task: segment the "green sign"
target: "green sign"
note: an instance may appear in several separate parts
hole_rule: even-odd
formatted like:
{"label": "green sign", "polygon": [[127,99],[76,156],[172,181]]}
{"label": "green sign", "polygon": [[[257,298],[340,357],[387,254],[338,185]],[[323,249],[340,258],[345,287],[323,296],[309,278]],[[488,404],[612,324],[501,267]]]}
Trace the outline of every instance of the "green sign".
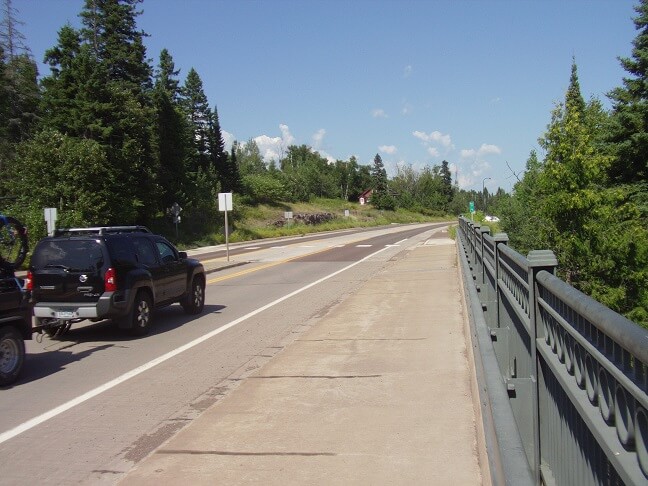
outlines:
{"label": "green sign", "polygon": [[469,206],[470,212],[473,213],[475,212],[475,208],[474,201],[470,201]]}

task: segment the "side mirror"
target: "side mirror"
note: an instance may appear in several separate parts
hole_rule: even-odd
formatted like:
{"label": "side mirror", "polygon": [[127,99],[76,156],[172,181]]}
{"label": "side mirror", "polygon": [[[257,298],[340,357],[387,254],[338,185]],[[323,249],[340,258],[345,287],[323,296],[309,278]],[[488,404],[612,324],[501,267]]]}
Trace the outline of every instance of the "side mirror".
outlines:
{"label": "side mirror", "polygon": [[179,254],[180,259],[187,259],[188,257],[187,252],[183,251],[180,251]]}

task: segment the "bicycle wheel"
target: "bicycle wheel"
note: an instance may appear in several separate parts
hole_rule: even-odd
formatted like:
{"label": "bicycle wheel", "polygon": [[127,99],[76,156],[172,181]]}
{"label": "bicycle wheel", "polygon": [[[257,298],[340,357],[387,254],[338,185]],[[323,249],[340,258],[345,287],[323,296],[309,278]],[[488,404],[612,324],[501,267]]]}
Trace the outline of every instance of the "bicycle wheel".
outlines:
{"label": "bicycle wheel", "polygon": [[5,262],[15,269],[19,268],[26,258],[28,247],[27,233],[25,227],[16,219],[12,217],[0,216],[0,255]]}

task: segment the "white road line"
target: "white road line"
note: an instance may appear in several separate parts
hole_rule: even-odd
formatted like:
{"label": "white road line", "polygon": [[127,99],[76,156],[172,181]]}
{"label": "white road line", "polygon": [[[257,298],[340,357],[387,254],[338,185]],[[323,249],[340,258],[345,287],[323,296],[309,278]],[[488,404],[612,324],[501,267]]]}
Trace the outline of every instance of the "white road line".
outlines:
{"label": "white road line", "polygon": [[261,307],[233,321],[165,354],[138,367],[65,403],[0,434],[0,444],[5,442],[43,423],[72,408],[85,402],[170,359],[253,317],[262,312],[294,296],[319,284],[351,268],[386,250],[385,247],[345,267]]}
{"label": "white road line", "polygon": [[364,244],[359,244],[355,246],[358,248],[368,248],[373,246],[374,245]]}
{"label": "white road line", "polygon": [[262,248],[259,246],[252,246],[250,247],[244,247],[241,249],[250,250],[254,250]]}
{"label": "white road line", "polygon": [[283,249],[287,247],[285,246],[273,246],[269,248],[273,249]]}

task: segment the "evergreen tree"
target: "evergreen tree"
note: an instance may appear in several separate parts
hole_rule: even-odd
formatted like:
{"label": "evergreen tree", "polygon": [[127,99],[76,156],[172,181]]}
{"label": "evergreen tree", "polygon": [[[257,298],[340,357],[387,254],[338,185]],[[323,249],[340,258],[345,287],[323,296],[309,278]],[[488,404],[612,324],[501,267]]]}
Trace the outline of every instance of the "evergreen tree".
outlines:
{"label": "evergreen tree", "polygon": [[142,31],[137,29],[136,18],[143,12],[137,10],[137,6],[144,0],[85,0],[85,8],[80,14],[84,27],[81,32],[82,36],[89,44],[98,62],[106,66],[109,79],[117,81],[126,86],[139,98],[140,102],[145,102],[144,97],[151,86],[151,69],[146,60],[146,50],[142,39],[147,35]]}
{"label": "evergreen tree", "polygon": [[175,69],[175,65],[172,56],[166,48],[161,50],[155,85],[156,83],[156,88],[163,90],[169,94],[172,102],[177,102],[180,90],[179,85],[179,81],[177,77],[180,71]]}
{"label": "evergreen tree", "polygon": [[226,178],[228,155],[225,149],[225,145],[221,129],[217,108],[214,107],[210,124],[210,145],[209,149],[211,157],[211,162],[214,172],[222,184],[223,178]]}
{"label": "evergreen tree", "polygon": [[3,128],[9,138],[9,142],[14,144],[22,140],[28,139],[38,121],[38,106],[40,94],[37,81],[38,71],[29,49],[26,45],[24,35],[20,32],[18,27],[23,24],[17,19],[18,12],[13,8],[11,0],[3,0],[3,17],[0,23],[0,46],[3,50],[4,72],[4,78],[3,89],[6,103],[7,103]]}
{"label": "evergreen tree", "polygon": [[595,208],[601,204],[601,194],[606,185],[606,170],[610,163],[610,158],[600,153],[597,149],[592,131],[583,112],[575,65],[572,65],[572,82],[566,95],[564,104],[558,104],[552,115],[552,120],[544,137],[538,141],[546,151],[543,174],[539,182],[546,195],[542,209],[555,231],[550,237],[549,247],[555,249],[566,279],[569,283],[575,283],[584,279],[583,262],[591,257],[588,241],[591,235],[588,229],[588,224]]}
{"label": "evergreen tree", "polygon": [[371,204],[379,209],[393,210],[395,207],[395,201],[392,196],[388,193],[388,180],[386,170],[379,154],[377,154],[374,158],[371,174],[373,185],[373,192],[371,196]]}
{"label": "evergreen tree", "polygon": [[19,31],[19,26],[24,25],[18,18],[18,12],[13,6],[12,0],[2,0],[2,19],[0,22],[0,44],[3,48],[8,59],[12,59],[21,54],[27,54],[31,58],[31,53],[29,47],[27,46],[25,36]]}
{"label": "evergreen tree", "polygon": [[441,180],[442,184],[442,193],[446,202],[443,209],[446,209],[452,200],[454,195],[454,188],[452,182],[452,176],[451,172],[449,168],[449,163],[445,160],[443,160],[440,171]]}
{"label": "evergreen tree", "polygon": [[243,189],[242,180],[239,172],[237,158],[237,149],[236,144],[233,144],[231,152],[227,158],[223,173],[221,177],[222,184],[221,188],[223,192],[227,192],[242,193]]}
{"label": "evergreen tree", "polygon": [[581,93],[575,58],[573,58],[572,61],[570,81],[569,87],[565,98],[567,109],[574,109],[583,116],[586,110],[586,105]]}
{"label": "evergreen tree", "polygon": [[185,176],[186,167],[187,149],[190,145],[189,127],[186,119],[178,103],[179,82],[176,78],[179,72],[175,70],[173,59],[167,50],[163,49],[160,55],[160,60],[156,76],[153,97],[157,122],[154,139],[154,144],[157,150],[157,155],[159,162],[160,206],[167,211],[175,202],[185,205],[184,194],[186,181]]}
{"label": "evergreen tree", "polygon": [[[152,151],[153,109],[148,88],[150,68],[146,62],[142,39],[144,34],[135,29],[136,5],[140,0],[87,0],[81,15],[84,28],[78,32],[67,25],[59,31],[59,44],[46,52],[46,60],[51,68],[51,75],[43,80],[44,94],[43,101],[45,124],[66,135],[94,140],[104,147],[111,173],[111,179],[119,181],[112,191],[115,204],[110,204],[111,212],[109,220],[116,223],[146,222],[158,212],[157,162]],[[97,186],[105,181],[95,180]]]}
{"label": "evergreen tree", "polygon": [[[615,161],[610,167],[609,173],[614,182],[620,184],[645,183],[648,179],[648,0],[642,0],[635,9],[638,15],[634,20],[635,26],[638,34],[633,43],[632,57],[620,59],[622,66],[631,75],[623,79],[623,86],[613,90],[609,95],[613,103],[613,114],[608,140],[611,144],[615,155]],[[645,187],[641,191],[648,191]]]}
{"label": "evergreen tree", "polygon": [[381,158],[379,154],[374,157],[373,166],[371,172],[373,183],[373,188],[374,194],[382,194],[386,193],[387,189],[387,176],[385,168]]}
{"label": "evergreen tree", "polygon": [[180,91],[180,105],[189,126],[190,142],[190,147],[187,159],[187,205],[192,223],[196,225],[212,225],[219,213],[216,206],[218,190],[218,180],[214,160],[215,153],[213,146],[215,142],[213,114],[203,89],[202,81],[196,70],[191,68]]}
{"label": "evergreen tree", "polygon": [[7,133],[9,114],[9,106],[8,81],[6,75],[6,67],[4,59],[4,52],[2,47],[0,45],[0,173],[3,173],[3,162],[9,158],[9,142]]}
{"label": "evergreen tree", "polygon": [[212,121],[212,113],[206,96],[203,89],[203,84],[199,75],[195,69],[191,68],[188,74],[183,87],[181,89],[181,105],[190,124],[192,133],[193,147],[193,152],[190,157],[190,162],[189,171],[196,173],[200,168],[204,171],[208,171],[211,164],[210,145],[210,132]]}

